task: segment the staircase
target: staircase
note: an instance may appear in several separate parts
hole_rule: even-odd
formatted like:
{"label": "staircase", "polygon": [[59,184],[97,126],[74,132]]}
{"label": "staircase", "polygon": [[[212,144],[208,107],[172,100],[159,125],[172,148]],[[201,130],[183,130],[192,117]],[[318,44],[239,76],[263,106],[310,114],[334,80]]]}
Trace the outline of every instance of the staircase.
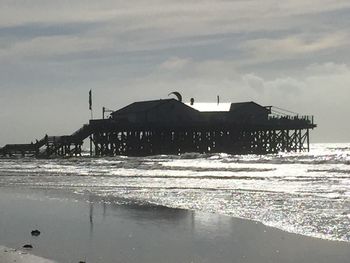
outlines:
{"label": "staircase", "polygon": [[81,155],[81,147],[84,139],[91,135],[92,131],[90,124],[85,124],[79,129],[70,135],[60,136],[50,136],[46,135],[40,140],[34,143],[26,144],[8,144],[1,148],[0,149],[0,155],[12,157],[17,155],[26,156],[48,157],[55,156],[66,156]]}
{"label": "staircase", "polygon": [[79,129],[72,134],[70,136],[72,140],[77,141],[82,141],[87,138],[87,137],[91,135],[92,131],[90,124],[86,124],[81,128]]}

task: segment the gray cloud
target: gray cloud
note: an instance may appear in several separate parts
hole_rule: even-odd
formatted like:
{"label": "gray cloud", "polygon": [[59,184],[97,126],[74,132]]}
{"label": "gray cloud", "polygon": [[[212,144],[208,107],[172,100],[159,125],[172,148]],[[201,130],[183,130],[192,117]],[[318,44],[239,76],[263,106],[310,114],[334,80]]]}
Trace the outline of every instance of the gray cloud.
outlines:
{"label": "gray cloud", "polygon": [[350,59],[347,54],[350,37],[348,33],[350,2],[343,0],[280,1],[272,0],[228,1],[162,0],[140,1],[91,1],[3,0],[0,4],[0,120],[3,125],[0,131],[0,145],[9,142],[20,142],[37,137],[41,134],[68,134],[88,120],[87,95],[88,89],[93,89],[96,114],[100,115],[100,107],[117,108],[135,100],[161,98],[167,96],[169,91],[180,90],[186,99],[192,97],[204,101],[215,101],[218,94],[226,101],[254,100],[266,105],[275,105],[296,111],[315,114],[320,123],[314,138],[319,141],[349,141],[350,125],[343,122],[339,126],[343,132],[336,133],[332,128],[349,112],[348,97]]}

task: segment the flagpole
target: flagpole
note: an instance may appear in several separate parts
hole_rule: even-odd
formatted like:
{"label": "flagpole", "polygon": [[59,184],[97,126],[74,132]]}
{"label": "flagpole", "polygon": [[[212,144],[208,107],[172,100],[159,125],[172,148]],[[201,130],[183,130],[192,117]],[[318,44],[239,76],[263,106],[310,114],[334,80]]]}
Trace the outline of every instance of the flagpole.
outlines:
{"label": "flagpole", "polygon": [[92,91],[90,88],[89,95],[89,107],[91,114],[91,119],[93,119],[93,115],[92,102]]}
{"label": "flagpole", "polygon": [[[89,109],[91,113],[91,121],[93,118],[92,102],[92,91],[90,88],[89,95]],[[90,142],[90,157],[92,157],[93,153],[93,142],[92,135],[89,136]]]}

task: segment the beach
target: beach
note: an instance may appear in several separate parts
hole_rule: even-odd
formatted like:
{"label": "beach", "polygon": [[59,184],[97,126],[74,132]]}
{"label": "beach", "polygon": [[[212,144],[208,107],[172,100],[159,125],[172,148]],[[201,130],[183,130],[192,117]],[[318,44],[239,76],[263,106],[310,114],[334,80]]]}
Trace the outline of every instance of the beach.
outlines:
{"label": "beach", "polygon": [[145,1],[48,1],[0,0],[0,77],[0,263],[290,263],[350,263],[350,128],[349,115],[350,111],[349,0],[279,1],[227,1],[183,1],[167,0]]}
{"label": "beach", "polygon": [[0,245],[0,262],[4,262],[5,263],[9,262],[24,263],[55,263],[54,261],[43,258],[29,254],[28,253],[24,251],[20,251],[15,249],[11,249],[6,247],[1,247]]}
{"label": "beach", "polygon": [[[86,194],[75,194],[69,191],[49,189],[33,189],[26,187],[0,187],[0,245],[15,249],[21,249],[24,244],[32,244],[33,248],[27,253],[61,262],[167,262],[318,262],[348,262],[350,255],[350,244],[346,242],[324,240],[290,233],[264,225],[258,222],[220,215],[215,213],[170,208],[139,202],[131,202],[127,200],[110,196],[103,197]],[[1,263],[14,262],[9,254],[2,247],[0,254]],[[39,229],[42,233],[35,238],[29,233],[34,229]],[[22,261],[25,262],[51,262],[44,259],[35,261]]]}
{"label": "beach", "polygon": [[[314,144],[309,153],[284,153],[269,155],[242,155],[189,153],[177,156],[169,155],[138,157],[121,156],[97,158],[84,157],[47,159],[25,158],[5,158],[0,160],[0,246],[5,247],[1,251],[1,262],[8,263],[15,256],[17,261],[35,256],[59,262],[101,262],[105,263],[124,262],[268,262],[348,262],[350,257],[350,195],[349,144]],[[31,230],[40,230],[40,236],[31,236]],[[31,244],[33,249],[22,249],[25,244]]]}

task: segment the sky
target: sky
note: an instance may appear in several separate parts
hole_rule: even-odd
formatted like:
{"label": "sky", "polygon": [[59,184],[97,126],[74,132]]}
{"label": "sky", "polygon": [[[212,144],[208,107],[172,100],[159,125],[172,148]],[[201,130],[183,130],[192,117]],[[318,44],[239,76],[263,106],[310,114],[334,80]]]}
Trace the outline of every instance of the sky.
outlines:
{"label": "sky", "polygon": [[255,101],[262,105],[272,105],[306,115],[313,115],[318,126],[311,134],[311,142],[350,142],[350,51],[350,1],[346,0],[240,0],[215,0],[149,0],[145,1],[93,0],[56,1],[44,0],[0,0],[0,146],[9,143],[26,143],[42,138],[45,134],[54,135],[70,134],[89,121],[88,92],[92,88],[94,118],[101,118],[103,106],[115,110],[135,101],[167,98],[170,92],[179,91],[187,103],[193,96],[197,102],[215,102],[218,94],[221,101],[230,102]]}

